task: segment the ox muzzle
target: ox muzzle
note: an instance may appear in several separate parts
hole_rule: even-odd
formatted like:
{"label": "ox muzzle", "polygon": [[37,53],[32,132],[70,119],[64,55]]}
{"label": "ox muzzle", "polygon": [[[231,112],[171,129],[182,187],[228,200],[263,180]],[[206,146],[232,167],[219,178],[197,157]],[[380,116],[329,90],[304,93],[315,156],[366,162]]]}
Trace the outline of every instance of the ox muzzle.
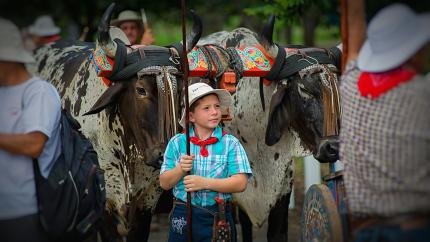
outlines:
{"label": "ox muzzle", "polygon": [[331,163],[335,162],[340,159],[339,158],[339,138],[337,135],[327,136],[321,139],[317,147],[316,151],[317,152],[313,154],[315,159],[322,163]]}

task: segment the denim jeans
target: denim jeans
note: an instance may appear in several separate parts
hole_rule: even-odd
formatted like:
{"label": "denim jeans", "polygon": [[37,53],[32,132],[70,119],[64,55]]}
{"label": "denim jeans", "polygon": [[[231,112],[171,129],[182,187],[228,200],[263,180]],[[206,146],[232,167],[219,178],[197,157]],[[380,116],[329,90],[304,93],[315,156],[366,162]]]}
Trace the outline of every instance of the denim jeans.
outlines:
{"label": "denim jeans", "polygon": [[[210,242],[212,238],[213,229],[213,225],[215,221],[215,217],[218,212],[218,205],[215,205],[207,207],[192,206],[192,230],[193,242]],[[175,202],[171,216],[170,223],[169,235],[168,242],[187,242],[187,226],[186,222],[187,218],[187,208],[185,204],[181,202]],[[226,218],[230,225],[231,231],[231,241],[236,242],[236,230],[231,210],[231,207],[226,207]]]}

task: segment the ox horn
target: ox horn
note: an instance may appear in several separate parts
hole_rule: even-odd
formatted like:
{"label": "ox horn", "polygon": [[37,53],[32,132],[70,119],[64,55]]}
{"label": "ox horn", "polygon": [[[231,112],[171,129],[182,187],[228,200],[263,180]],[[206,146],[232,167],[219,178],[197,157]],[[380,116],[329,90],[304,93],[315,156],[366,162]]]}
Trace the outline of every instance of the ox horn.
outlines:
{"label": "ox horn", "polygon": [[272,58],[276,58],[279,49],[277,45],[273,43],[273,34],[275,19],[275,15],[271,15],[268,20],[264,26],[262,31],[259,36],[259,40],[260,44],[264,47],[267,52]]}
{"label": "ox horn", "polygon": [[263,28],[262,32],[260,36],[261,37],[261,41],[260,41],[267,49],[274,45],[273,40],[273,34],[275,19],[275,15],[271,15],[266,23]]}
{"label": "ox horn", "polygon": [[115,3],[112,3],[106,10],[103,15],[100,21],[100,23],[98,27],[98,36],[97,43],[100,47],[106,54],[109,57],[114,58],[116,53],[117,48],[117,44],[112,40],[110,35],[109,32],[109,27],[113,10],[115,6]]}
{"label": "ox horn", "polygon": [[202,22],[200,17],[196,14],[194,10],[190,10],[191,14],[193,18],[193,23],[192,30],[187,36],[186,42],[187,52],[190,52],[195,46],[199,40],[202,34]]}

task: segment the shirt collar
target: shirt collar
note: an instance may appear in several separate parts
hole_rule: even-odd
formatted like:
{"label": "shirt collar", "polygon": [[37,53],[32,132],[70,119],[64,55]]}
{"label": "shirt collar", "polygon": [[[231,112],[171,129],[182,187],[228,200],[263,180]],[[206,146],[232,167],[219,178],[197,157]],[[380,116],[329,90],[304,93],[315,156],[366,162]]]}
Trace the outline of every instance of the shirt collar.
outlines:
{"label": "shirt collar", "polygon": [[[212,136],[218,138],[218,140],[221,140],[222,136],[222,128],[218,125],[214,130],[211,135],[212,138]],[[190,137],[195,136],[194,125],[193,125],[192,126],[191,125],[189,129],[190,131]]]}

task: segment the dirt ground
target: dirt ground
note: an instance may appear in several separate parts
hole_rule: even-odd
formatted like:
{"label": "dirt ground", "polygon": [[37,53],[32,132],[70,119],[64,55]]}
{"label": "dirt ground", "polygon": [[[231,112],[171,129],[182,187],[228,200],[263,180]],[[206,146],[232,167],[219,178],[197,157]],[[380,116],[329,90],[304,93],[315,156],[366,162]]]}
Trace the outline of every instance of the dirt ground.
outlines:
{"label": "dirt ground", "polygon": [[[304,199],[304,189],[303,166],[303,159],[297,159],[295,162],[296,170],[294,186],[294,208],[290,209],[289,212],[288,237],[290,242],[300,241],[300,219],[303,201]],[[167,241],[168,225],[168,214],[161,214],[154,217],[150,235],[149,242],[160,242]],[[267,222],[261,228],[253,227],[253,234],[254,242],[265,242],[266,241]],[[238,235],[238,242],[242,241],[240,229],[240,225],[237,225]]]}

